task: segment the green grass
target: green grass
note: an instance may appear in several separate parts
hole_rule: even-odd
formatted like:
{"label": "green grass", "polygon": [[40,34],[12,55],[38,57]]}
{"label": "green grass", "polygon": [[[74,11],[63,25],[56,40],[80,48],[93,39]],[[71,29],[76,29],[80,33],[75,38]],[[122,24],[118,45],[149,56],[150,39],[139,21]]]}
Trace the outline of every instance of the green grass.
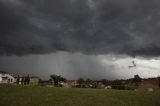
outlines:
{"label": "green grass", "polygon": [[160,92],[143,92],[137,91],[139,92],[133,91],[124,91],[112,90],[92,89],[79,89],[59,88],[51,88],[36,86],[28,86],[0,85],[0,106],[160,106]]}

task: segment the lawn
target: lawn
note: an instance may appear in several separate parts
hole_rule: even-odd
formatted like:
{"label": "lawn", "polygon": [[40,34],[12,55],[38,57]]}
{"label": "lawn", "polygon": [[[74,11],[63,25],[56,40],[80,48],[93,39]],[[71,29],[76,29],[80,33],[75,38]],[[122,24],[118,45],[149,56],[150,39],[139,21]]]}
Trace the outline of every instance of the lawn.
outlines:
{"label": "lawn", "polygon": [[130,91],[126,91],[112,90],[92,89],[64,88],[51,88],[36,86],[28,86],[0,85],[0,106],[160,106],[160,92],[150,92]]}

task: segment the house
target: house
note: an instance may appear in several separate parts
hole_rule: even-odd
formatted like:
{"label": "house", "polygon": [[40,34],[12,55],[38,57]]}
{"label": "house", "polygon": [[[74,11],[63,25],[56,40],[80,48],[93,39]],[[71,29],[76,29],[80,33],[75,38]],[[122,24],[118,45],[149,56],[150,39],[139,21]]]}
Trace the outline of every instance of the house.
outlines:
{"label": "house", "polygon": [[0,83],[8,83],[12,84],[16,82],[16,79],[10,74],[3,71],[0,71]]}
{"label": "house", "polygon": [[40,78],[36,76],[31,76],[30,79],[29,85],[38,85],[40,80]]}
{"label": "house", "polygon": [[78,85],[78,82],[75,80],[67,80],[66,83],[67,83],[69,87],[74,87]]}
{"label": "house", "polygon": [[160,90],[160,88],[159,83],[160,83],[158,79],[159,78],[149,78],[147,79],[143,79],[139,85],[138,88],[138,90],[144,90],[149,91]]}

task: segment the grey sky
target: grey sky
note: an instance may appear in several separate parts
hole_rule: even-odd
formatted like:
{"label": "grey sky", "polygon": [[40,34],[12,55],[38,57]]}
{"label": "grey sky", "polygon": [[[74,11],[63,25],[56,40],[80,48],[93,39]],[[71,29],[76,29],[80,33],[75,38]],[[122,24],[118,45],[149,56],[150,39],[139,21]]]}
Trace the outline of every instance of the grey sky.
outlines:
{"label": "grey sky", "polygon": [[[38,71],[41,76],[46,74],[47,76],[53,69],[55,73],[67,75],[67,77],[72,76],[90,76],[94,78],[102,78],[108,75],[108,77],[113,76],[112,78],[117,78],[121,76],[116,70],[120,70],[114,64],[106,63],[107,69],[103,65],[98,57],[101,55],[111,55],[114,57],[118,56],[123,57],[122,55],[129,58],[137,56],[142,57],[141,60],[145,59],[149,61],[148,58],[158,58],[160,54],[160,44],[159,42],[160,38],[159,34],[160,22],[160,0],[37,0],[0,0],[0,64],[0,68],[5,70],[17,72],[17,71],[35,73]],[[157,69],[151,67],[150,70]],[[97,70],[101,70],[99,74],[98,74]],[[149,66],[147,69],[143,67],[144,70],[148,70]],[[66,70],[66,72],[60,71],[61,70]],[[125,72],[127,77],[128,76],[127,72]],[[58,54],[59,58],[56,58]],[[128,60],[129,63],[132,60]],[[41,60],[42,57],[44,61]],[[70,59],[70,61],[66,60]]]}
{"label": "grey sky", "polygon": [[[121,79],[132,78],[135,74],[139,74],[140,76],[144,78],[149,77],[157,77],[160,73],[160,69],[159,64],[160,66],[160,61],[158,60],[152,59],[138,58],[140,57],[134,58],[124,55],[114,55],[110,54],[100,55],[87,55],[80,53],[61,52],[57,52],[55,53],[43,55],[37,55],[17,56],[0,56],[0,69],[5,70],[11,73],[20,74],[28,74],[40,76],[43,79],[48,79],[51,74],[55,74],[64,76],[68,79],[77,79],[81,77],[85,78],[98,79],[104,79],[102,78],[109,79]],[[128,66],[133,65],[132,64],[133,59],[136,63],[137,67],[135,67],[131,69],[128,68]]]}

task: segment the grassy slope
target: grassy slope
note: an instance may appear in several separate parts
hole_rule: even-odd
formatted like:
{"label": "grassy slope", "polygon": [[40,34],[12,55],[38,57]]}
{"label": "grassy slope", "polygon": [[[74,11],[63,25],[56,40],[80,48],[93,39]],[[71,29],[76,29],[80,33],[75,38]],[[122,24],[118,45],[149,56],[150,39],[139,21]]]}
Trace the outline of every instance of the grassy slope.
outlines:
{"label": "grassy slope", "polygon": [[33,86],[12,86],[0,85],[0,106],[160,106],[160,92],[145,92],[125,91],[118,91],[112,90],[112,91],[93,89],[77,89],[57,88],[52,88]]}

